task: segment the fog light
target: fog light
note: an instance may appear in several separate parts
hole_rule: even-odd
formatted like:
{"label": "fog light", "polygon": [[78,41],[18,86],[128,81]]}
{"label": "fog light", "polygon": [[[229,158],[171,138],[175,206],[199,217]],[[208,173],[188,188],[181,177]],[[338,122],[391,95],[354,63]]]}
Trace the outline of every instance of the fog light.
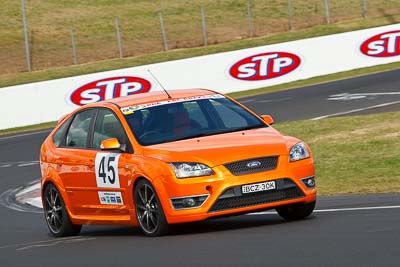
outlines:
{"label": "fog light", "polygon": [[189,196],[185,197],[173,198],[170,199],[173,206],[175,210],[178,210],[196,208],[201,207],[206,200],[209,196],[208,194],[206,195]]}
{"label": "fog light", "polygon": [[196,205],[196,201],[192,198],[186,198],[184,199],[183,200],[183,207],[194,207]]}
{"label": "fog light", "polygon": [[309,177],[301,179],[301,180],[306,187],[309,188],[314,188],[315,186],[315,178],[316,177],[313,176]]}

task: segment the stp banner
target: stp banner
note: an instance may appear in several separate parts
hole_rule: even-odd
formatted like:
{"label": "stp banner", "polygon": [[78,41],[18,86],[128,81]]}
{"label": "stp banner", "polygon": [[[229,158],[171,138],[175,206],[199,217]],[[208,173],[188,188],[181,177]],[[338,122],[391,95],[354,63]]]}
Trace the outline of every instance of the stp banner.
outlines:
{"label": "stp banner", "polygon": [[0,110],[2,115],[0,121],[0,129],[29,125],[57,120],[62,116],[79,106],[107,99],[152,91],[162,90],[147,70],[151,70],[168,90],[191,88],[203,88],[212,89],[222,93],[228,93],[270,86],[318,76],[360,68],[400,61],[400,23],[386,26],[326,36],[269,45],[191,58],[85,75],[15,86],[0,88]]}

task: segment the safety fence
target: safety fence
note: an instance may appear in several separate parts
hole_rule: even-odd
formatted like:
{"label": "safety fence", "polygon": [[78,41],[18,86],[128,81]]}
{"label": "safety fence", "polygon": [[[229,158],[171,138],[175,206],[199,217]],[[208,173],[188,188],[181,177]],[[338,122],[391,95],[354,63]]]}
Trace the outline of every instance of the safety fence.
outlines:
{"label": "safety fence", "polygon": [[340,21],[381,16],[396,22],[394,16],[400,13],[400,0],[217,0],[188,1],[184,0],[167,1],[129,0],[94,0],[80,1],[76,0],[60,1],[49,0],[33,1],[24,0],[16,1],[0,0],[1,7],[0,12],[0,73],[13,73],[115,58],[121,58],[179,48],[203,46],[254,37],[262,36],[314,26],[334,23]]}

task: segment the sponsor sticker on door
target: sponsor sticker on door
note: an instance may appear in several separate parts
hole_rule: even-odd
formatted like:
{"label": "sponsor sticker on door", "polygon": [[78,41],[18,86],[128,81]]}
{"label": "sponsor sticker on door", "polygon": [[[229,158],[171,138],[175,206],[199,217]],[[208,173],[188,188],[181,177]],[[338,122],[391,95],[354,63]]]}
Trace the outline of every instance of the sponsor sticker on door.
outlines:
{"label": "sponsor sticker on door", "polygon": [[105,205],[123,205],[123,201],[122,196],[120,192],[107,192],[99,191],[98,193],[100,204]]}

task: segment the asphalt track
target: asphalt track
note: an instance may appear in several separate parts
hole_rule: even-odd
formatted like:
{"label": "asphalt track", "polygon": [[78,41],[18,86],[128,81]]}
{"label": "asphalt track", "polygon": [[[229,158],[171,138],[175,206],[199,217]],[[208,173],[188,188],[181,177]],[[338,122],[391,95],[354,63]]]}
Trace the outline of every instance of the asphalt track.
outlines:
{"label": "asphalt track", "polygon": [[[176,266],[376,266],[399,266],[400,241],[400,194],[391,194],[356,196],[319,197],[316,212],[310,218],[295,222],[285,222],[275,213],[266,213],[225,218],[176,226],[169,236],[154,238],[143,237],[137,228],[125,227],[85,226],[80,236],[56,239],[48,236],[43,214],[28,210],[24,212],[8,208],[4,192],[28,183],[40,177],[39,167],[37,163],[40,144],[49,132],[45,131],[17,136],[0,137],[0,266]],[[239,99],[245,104],[260,114],[272,114],[277,121],[305,119],[318,119],[325,116],[350,115],[396,110],[400,110],[400,70],[281,92]]]}

